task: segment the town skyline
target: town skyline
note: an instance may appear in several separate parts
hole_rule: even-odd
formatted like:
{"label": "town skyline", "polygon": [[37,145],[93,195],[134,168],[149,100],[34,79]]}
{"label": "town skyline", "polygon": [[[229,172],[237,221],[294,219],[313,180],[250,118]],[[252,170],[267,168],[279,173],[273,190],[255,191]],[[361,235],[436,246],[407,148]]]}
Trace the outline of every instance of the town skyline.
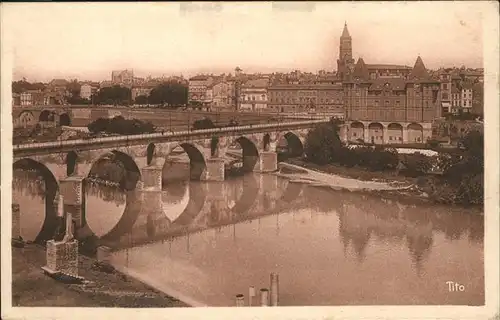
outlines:
{"label": "town skyline", "polygon": [[[269,3],[246,4],[224,4],[214,11],[181,10],[179,3],[138,4],[130,3],[117,5],[109,4],[73,4],[69,6],[62,4],[17,4],[6,6],[4,17],[7,25],[11,26],[10,32],[13,55],[13,80],[46,81],[56,78],[95,80],[109,79],[111,69],[132,69],[137,76],[183,75],[187,77],[200,73],[230,73],[237,66],[250,73],[267,73],[300,70],[304,72],[333,71],[337,69],[338,41],[346,21],[353,40],[353,56],[372,64],[385,63],[413,66],[416,57],[420,55],[429,69],[466,66],[472,68],[481,68],[483,63],[481,6],[470,2],[428,3],[361,4],[337,3],[316,3],[310,10],[292,11],[275,8]],[[22,24],[13,21],[21,12],[26,15]],[[69,31],[61,34],[61,24]],[[92,24],[87,23],[89,15],[93,17]],[[164,32],[173,28],[173,32]]]}

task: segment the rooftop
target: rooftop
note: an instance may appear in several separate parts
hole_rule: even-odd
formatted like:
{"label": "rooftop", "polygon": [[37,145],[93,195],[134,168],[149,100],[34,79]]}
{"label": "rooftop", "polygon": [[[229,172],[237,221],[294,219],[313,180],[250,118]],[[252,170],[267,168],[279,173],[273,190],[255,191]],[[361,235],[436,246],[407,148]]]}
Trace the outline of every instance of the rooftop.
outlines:
{"label": "rooftop", "polygon": [[402,70],[402,69],[406,70],[410,70],[413,69],[409,66],[402,65],[384,64],[368,64],[366,65],[369,70],[377,69],[390,70]]}
{"label": "rooftop", "polygon": [[242,85],[243,87],[250,88],[264,88],[269,86],[269,79],[256,79],[252,80],[249,80]]}

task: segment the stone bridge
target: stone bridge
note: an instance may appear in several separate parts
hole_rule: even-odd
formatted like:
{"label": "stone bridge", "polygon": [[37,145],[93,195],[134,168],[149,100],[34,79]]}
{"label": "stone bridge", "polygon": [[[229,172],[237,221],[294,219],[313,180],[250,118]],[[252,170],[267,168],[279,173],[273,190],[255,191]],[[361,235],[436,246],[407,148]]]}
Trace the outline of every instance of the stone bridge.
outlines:
{"label": "stone bridge", "polygon": [[[190,165],[190,176],[191,180],[220,181],[225,180],[225,158],[231,145],[239,145],[242,150],[243,171],[248,172],[272,172],[277,170],[277,158],[276,147],[279,140],[283,139],[287,141],[290,153],[297,156],[303,154],[305,138],[309,129],[329,120],[310,120],[275,124],[253,125],[201,130],[173,132],[62,141],[19,145],[13,146],[14,162],[13,169],[23,169],[36,170],[44,177],[47,193],[45,198],[46,206],[46,217],[43,230],[38,238],[45,240],[54,232],[52,223],[56,217],[55,200],[59,195],[63,195],[65,212],[71,212],[79,229],[85,225],[85,182],[94,164],[101,159],[111,156],[122,164],[127,171],[131,174],[127,189],[132,190],[136,189],[156,192],[162,189],[162,174],[164,165],[174,149],[182,148],[188,154]],[[66,168],[65,173],[54,169],[62,165]]]}
{"label": "stone bridge", "polygon": [[241,124],[265,122],[271,118],[314,119],[329,117],[327,114],[319,115],[277,114],[265,112],[245,112],[245,113],[230,111],[213,112],[185,110],[175,110],[152,108],[118,107],[92,106],[87,105],[81,106],[72,106],[44,105],[42,106],[30,106],[24,107],[16,106],[12,107],[13,128],[27,128],[32,127],[39,123],[49,126],[56,126],[60,125],[69,126],[86,126],[90,123],[100,118],[112,118],[118,116],[122,116],[127,119],[137,119],[150,122],[159,127],[171,127],[175,128],[186,127],[195,121],[207,117],[220,124],[226,124],[232,119],[236,119]]}

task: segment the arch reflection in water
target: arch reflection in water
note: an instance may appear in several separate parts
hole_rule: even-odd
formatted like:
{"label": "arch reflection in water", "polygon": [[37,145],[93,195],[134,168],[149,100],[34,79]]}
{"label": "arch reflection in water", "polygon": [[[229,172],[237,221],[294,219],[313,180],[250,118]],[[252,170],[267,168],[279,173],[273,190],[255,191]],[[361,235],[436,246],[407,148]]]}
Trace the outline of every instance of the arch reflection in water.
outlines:
{"label": "arch reflection in water", "polygon": [[12,202],[20,205],[20,234],[23,239],[29,241],[34,241],[37,237],[44,224],[45,216],[45,180],[35,171],[18,170],[13,170],[12,193]]}
{"label": "arch reflection in water", "polygon": [[[296,203],[301,189],[293,184],[285,183],[283,179],[273,175],[267,175],[266,179],[262,179],[262,175],[250,174],[240,177],[231,178],[223,183],[219,183],[181,180],[164,181],[163,192],[146,191],[142,196],[143,206],[140,214],[128,237],[119,247],[123,248],[140,245],[188,234],[210,228],[220,229],[222,226],[234,224],[240,221],[249,221],[253,219],[286,210],[286,206],[291,204],[276,198],[284,198],[291,203]],[[263,210],[265,197],[271,199],[272,205]],[[280,191],[275,188],[286,188]],[[286,199],[290,196],[294,199]]]}
{"label": "arch reflection in water", "polygon": [[[116,263],[121,264],[126,255],[128,267],[138,274],[146,274],[162,286],[169,286],[211,306],[226,306],[234,304],[234,291],[247,290],[249,283],[258,283],[268,278],[270,269],[279,268],[283,287],[287,288],[287,295],[280,296],[280,305],[287,306],[295,305],[432,304],[460,304],[463,298],[449,295],[444,284],[451,277],[471,288],[464,295],[469,303],[479,305],[484,302],[484,273],[482,259],[482,217],[467,210],[457,210],[447,207],[408,203],[350,192],[341,192],[293,183],[285,183],[290,189],[282,192],[274,210],[267,212],[259,211],[260,205],[256,205],[269,190],[260,191],[254,204],[246,213],[248,219],[210,217],[210,210],[212,195],[207,193],[203,210],[168,243],[158,242],[117,252]],[[242,192],[228,192],[238,201]],[[219,228],[219,223],[232,222],[232,226]],[[294,201],[289,197],[294,193],[300,195]],[[332,295],[332,287],[343,294]],[[186,200],[180,195],[175,204]],[[256,217],[262,225],[258,230]],[[387,289],[381,295],[380,287]],[[461,236],[448,237],[447,233]],[[235,189],[243,183],[237,181]],[[234,183],[230,179],[223,184]],[[219,289],[212,294],[214,286]],[[306,276],[296,277],[298,273]],[[237,204],[226,207],[234,208]]]}
{"label": "arch reflection in water", "polygon": [[86,187],[86,212],[85,219],[86,223],[96,237],[102,237],[111,231],[117,224],[124,214],[126,203],[126,196],[125,192],[116,186],[112,186],[95,183],[87,180]]}
{"label": "arch reflection in water", "polygon": [[44,164],[28,158],[24,158],[13,163],[13,201],[20,203],[21,223],[21,236],[26,240],[34,241],[38,243],[43,243],[53,237],[57,224],[55,203],[55,199],[59,191],[59,187],[56,179],[51,171]]}

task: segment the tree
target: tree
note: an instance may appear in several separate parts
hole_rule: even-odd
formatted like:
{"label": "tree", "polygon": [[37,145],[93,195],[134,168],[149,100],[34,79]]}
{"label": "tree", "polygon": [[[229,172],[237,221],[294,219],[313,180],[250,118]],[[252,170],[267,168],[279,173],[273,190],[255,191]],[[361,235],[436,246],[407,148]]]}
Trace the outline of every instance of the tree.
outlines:
{"label": "tree", "polygon": [[131,91],[129,88],[118,86],[120,85],[114,85],[116,86],[102,88],[98,91],[95,97],[95,102],[99,104],[129,104],[131,101]]}
{"label": "tree", "polygon": [[205,118],[198,120],[194,121],[193,126],[193,130],[197,130],[208,129],[216,128],[215,124],[213,122],[210,118],[205,117]]}
{"label": "tree", "polygon": [[128,120],[123,118],[122,116],[117,116],[112,119],[100,118],[89,124],[88,127],[89,131],[93,133],[103,132],[119,134],[125,135],[134,134],[151,133],[155,131],[155,126],[149,122],[145,122],[135,119]]}
{"label": "tree", "polygon": [[185,85],[176,81],[171,81],[162,83],[153,89],[150,94],[148,99],[150,104],[156,104],[179,105],[183,105],[187,104],[188,91],[188,87]]}
{"label": "tree", "polygon": [[92,122],[87,126],[90,132],[95,133],[104,132],[106,131],[109,124],[109,119],[107,118],[98,118],[98,119]]}
{"label": "tree", "polygon": [[37,83],[31,83],[23,79],[24,80],[16,81],[12,82],[12,92],[15,93],[19,94],[25,91],[30,90],[38,90],[42,91],[45,90],[46,86],[45,84],[39,82]]}
{"label": "tree", "polygon": [[401,161],[405,168],[404,172],[409,176],[414,177],[420,176],[425,174],[431,169],[432,165],[431,161],[429,157],[423,154],[417,152],[413,154],[407,154],[403,155]]}
{"label": "tree", "polygon": [[306,138],[305,147],[305,153],[308,160],[321,165],[326,164],[335,159],[335,154],[343,147],[338,134],[338,126],[332,123],[328,123],[326,124],[322,124],[309,131]]}
{"label": "tree", "polygon": [[71,97],[75,98],[80,96],[81,86],[76,79],[67,84],[66,88],[70,93]]}
{"label": "tree", "polygon": [[140,95],[135,98],[135,104],[142,105],[148,104],[148,97],[144,95]]}

